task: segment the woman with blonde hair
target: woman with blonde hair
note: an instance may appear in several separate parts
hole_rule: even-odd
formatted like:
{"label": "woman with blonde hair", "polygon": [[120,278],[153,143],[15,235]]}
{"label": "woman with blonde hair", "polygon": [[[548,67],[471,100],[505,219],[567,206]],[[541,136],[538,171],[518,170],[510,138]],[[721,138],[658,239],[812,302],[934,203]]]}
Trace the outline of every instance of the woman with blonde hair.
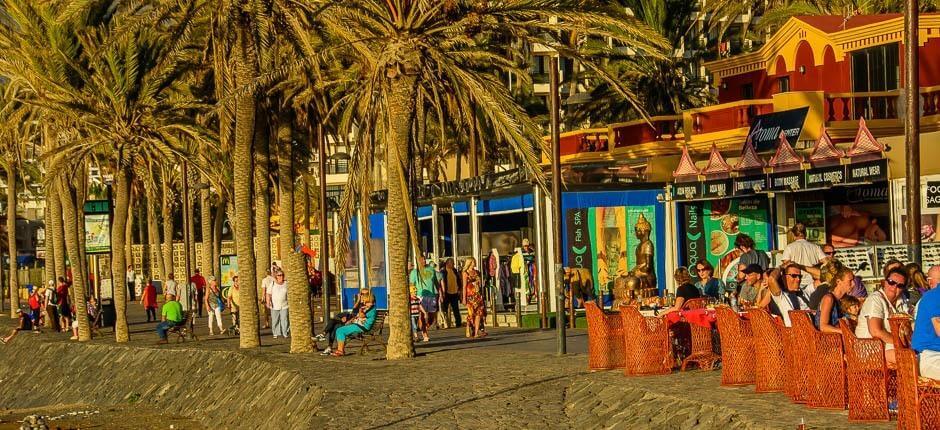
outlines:
{"label": "woman with blonde hair", "polygon": [[356,315],[344,325],[335,330],[335,337],[337,344],[337,349],[331,354],[334,356],[345,356],[345,351],[344,347],[347,339],[358,334],[370,332],[375,322],[377,314],[374,301],[375,297],[370,293],[359,298],[361,305]]}
{"label": "woman with blonde hair", "polygon": [[480,277],[479,272],[476,268],[476,261],[473,257],[466,259],[463,270],[463,298],[467,308],[467,318],[466,337],[482,337],[486,335],[483,326],[483,320],[486,313],[484,299],[479,286],[479,281]]}

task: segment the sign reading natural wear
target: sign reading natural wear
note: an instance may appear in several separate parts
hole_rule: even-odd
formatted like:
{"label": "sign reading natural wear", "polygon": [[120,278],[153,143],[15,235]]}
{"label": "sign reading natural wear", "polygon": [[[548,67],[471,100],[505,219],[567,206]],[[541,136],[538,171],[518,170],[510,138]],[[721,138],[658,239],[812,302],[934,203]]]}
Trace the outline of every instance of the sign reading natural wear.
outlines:
{"label": "sign reading natural wear", "polygon": [[887,179],[887,159],[879,159],[877,160],[851,164],[846,167],[847,173],[847,183],[860,183],[882,181]]}
{"label": "sign reading natural wear", "polygon": [[808,112],[808,107],[770,113],[756,116],[752,120],[748,136],[755,146],[755,149],[759,152],[771,151],[775,150],[778,143],[781,132],[784,134],[791,145],[795,144],[799,138]]}

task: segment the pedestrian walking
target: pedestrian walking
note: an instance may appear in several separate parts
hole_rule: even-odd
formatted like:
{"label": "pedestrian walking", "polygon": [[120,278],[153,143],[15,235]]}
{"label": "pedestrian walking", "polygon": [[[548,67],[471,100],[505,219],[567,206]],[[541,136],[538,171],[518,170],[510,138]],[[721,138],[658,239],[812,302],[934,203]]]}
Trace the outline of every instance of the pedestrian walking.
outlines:
{"label": "pedestrian walking", "polygon": [[208,314],[208,319],[207,317],[209,335],[214,336],[215,334],[213,328],[213,318],[215,318],[220,335],[223,333],[225,329],[222,322],[222,313],[225,307],[221,294],[217,284],[214,279],[208,283],[204,298],[204,304]]}
{"label": "pedestrian walking", "polygon": [[126,286],[128,291],[130,301],[136,301],[136,290],[135,286],[136,274],[134,270],[133,265],[128,265],[125,278],[126,282]]}
{"label": "pedestrian walking", "polygon": [[[449,258],[446,262],[442,271],[441,281],[443,285],[444,294],[443,303],[443,312],[445,316],[444,320],[449,324],[450,319],[450,315],[453,315],[454,327],[462,327],[461,316],[459,306],[461,299],[462,285],[464,285],[466,273],[460,274],[456,268],[453,258]],[[472,258],[466,261],[472,260]]]}
{"label": "pedestrian walking", "polygon": [[276,339],[280,337],[289,337],[290,333],[289,316],[289,311],[287,297],[287,282],[285,278],[284,272],[278,269],[274,274],[275,282],[271,285],[269,293],[272,319],[271,324],[273,337]]}
{"label": "pedestrian walking", "polygon": [[423,256],[418,258],[419,267],[412,270],[409,279],[411,285],[415,285],[421,300],[421,307],[425,322],[422,328],[423,342],[429,342],[428,327],[436,318],[439,309],[438,296],[438,278],[437,273],[433,266],[428,265]]}
{"label": "pedestrian walking", "polygon": [[42,305],[43,296],[40,293],[38,288],[34,288],[28,298],[28,303],[30,311],[30,316],[32,320],[32,324],[34,332],[39,332],[41,319]]}
{"label": "pedestrian walking", "polygon": [[59,318],[59,326],[62,332],[68,332],[72,320],[71,305],[69,301],[69,286],[64,277],[58,277],[58,283],[56,287],[56,302]]}
{"label": "pedestrian walking", "polygon": [[145,309],[147,317],[147,322],[157,321],[156,311],[158,307],[156,289],[151,280],[148,280],[146,287],[143,290],[140,303]]}
{"label": "pedestrian walking", "polygon": [[199,317],[203,317],[203,306],[205,299],[207,281],[201,274],[199,268],[196,268],[194,274],[190,279],[190,283],[194,285],[196,294],[197,304],[197,312]]}
{"label": "pedestrian walking", "polygon": [[271,287],[275,281],[274,274],[278,268],[276,265],[272,265],[272,267],[268,268],[265,276],[261,282],[261,293],[259,297],[260,303],[259,309],[261,312],[261,320],[265,322],[263,328],[270,328],[269,319],[271,317],[269,296]]}
{"label": "pedestrian walking", "polygon": [[169,301],[169,296],[173,296],[175,298],[179,298],[179,292],[177,288],[177,284],[174,279],[174,275],[172,272],[167,274],[167,280],[165,280],[164,285],[163,292],[166,300]]}

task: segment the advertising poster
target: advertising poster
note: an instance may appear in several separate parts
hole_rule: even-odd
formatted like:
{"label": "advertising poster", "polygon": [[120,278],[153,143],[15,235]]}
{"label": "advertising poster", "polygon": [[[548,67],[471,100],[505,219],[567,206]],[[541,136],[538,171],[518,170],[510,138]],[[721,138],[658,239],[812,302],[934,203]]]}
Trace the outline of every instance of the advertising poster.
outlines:
{"label": "advertising poster", "polygon": [[594,275],[599,291],[606,292],[612,289],[614,279],[620,274],[627,272],[627,235],[626,212],[625,207],[598,207],[589,209],[589,220],[591,227],[591,242],[595,251],[593,265],[594,269]]}
{"label": "advertising poster", "polygon": [[828,241],[836,248],[841,248],[886,243],[890,241],[890,206],[888,202],[888,189],[885,183],[860,186],[849,187],[838,190],[826,190],[825,195],[826,209],[827,213],[826,228]]}
{"label": "advertising poster", "polygon": [[589,209],[569,209],[566,219],[567,223],[566,229],[568,247],[568,261],[570,267],[583,268],[591,270],[594,266],[593,250],[591,242],[591,235],[589,231]]}
{"label": "advertising poster", "polygon": [[110,239],[109,214],[106,213],[102,214],[87,214],[84,216],[85,232],[86,235],[85,242],[86,253],[90,254],[105,253],[110,253]]}
{"label": "advertising poster", "polygon": [[721,273],[724,267],[739,256],[733,244],[739,234],[746,234],[754,240],[756,248],[760,250],[767,250],[769,246],[768,227],[768,212],[766,200],[759,198],[740,198],[736,199],[717,200],[685,204],[682,208],[685,222],[684,249],[684,266],[693,267],[698,261],[707,260],[716,268],[716,273]]}
{"label": "advertising poster", "polygon": [[233,286],[233,280],[234,276],[237,276],[238,272],[237,255],[226,255],[220,257],[221,283],[221,287],[226,288]]}
{"label": "advertising poster", "polygon": [[808,241],[821,245],[827,243],[826,232],[826,218],[825,203],[821,201],[804,201],[802,202],[794,202],[794,212],[796,222],[803,223],[806,227]]}

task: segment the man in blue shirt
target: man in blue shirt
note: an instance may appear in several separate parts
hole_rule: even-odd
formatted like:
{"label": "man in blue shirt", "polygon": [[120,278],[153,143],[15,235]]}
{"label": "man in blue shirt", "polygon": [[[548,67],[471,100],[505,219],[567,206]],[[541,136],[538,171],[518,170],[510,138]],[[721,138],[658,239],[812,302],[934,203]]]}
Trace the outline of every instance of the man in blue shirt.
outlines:
{"label": "man in blue shirt", "polygon": [[933,379],[940,380],[940,289],[934,288],[924,293],[916,308],[912,340],[912,348],[920,355],[920,375]]}

